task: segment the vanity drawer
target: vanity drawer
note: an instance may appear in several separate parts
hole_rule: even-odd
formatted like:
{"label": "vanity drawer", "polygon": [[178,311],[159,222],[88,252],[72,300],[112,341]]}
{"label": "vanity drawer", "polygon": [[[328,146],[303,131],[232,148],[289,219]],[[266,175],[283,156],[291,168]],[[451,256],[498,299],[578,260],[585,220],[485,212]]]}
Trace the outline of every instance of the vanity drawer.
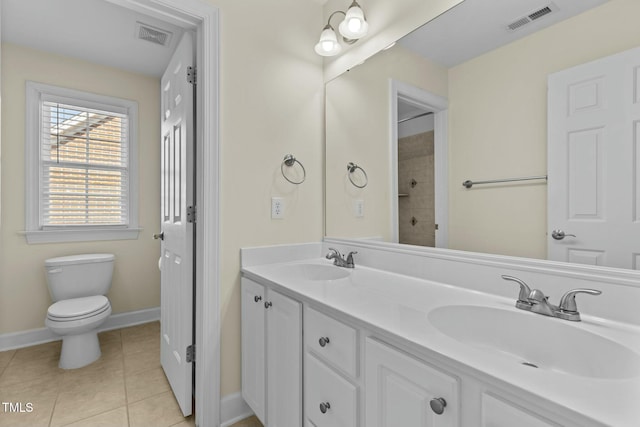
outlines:
{"label": "vanity drawer", "polygon": [[357,333],[355,329],[321,313],[313,309],[305,307],[304,318],[304,340],[306,348],[313,351],[320,358],[328,362],[353,377],[357,377]]}
{"label": "vanity drawer", "polygon": [[305,388],[304,392],[305,408],[305,417],[310,425],[318,427],[352,427],[357,426],[357,388],[311,354],[306,352],[305,359]]}

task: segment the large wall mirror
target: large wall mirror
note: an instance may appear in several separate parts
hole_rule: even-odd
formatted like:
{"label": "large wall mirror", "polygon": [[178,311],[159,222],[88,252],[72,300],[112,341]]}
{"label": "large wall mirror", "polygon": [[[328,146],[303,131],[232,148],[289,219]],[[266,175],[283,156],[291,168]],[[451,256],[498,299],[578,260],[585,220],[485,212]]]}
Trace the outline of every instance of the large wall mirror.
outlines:
{"label": "large wall mirror", "polygon": [[[555,203],[568,204],[566,199],[548,197],[552,184],[576,179],[551,175],[548,164],[549,104],[548,88],[549,76],[640,46],[640,28],[633,18],[640,15],[640,2],[633,0],[467,0],[326,84],[326,233],[327,237],[379,239],[383,241],[539,259],[556,259],[640,270],[640,196],[640,174],[634,171],[640,160],[640,125],[640,114],[640,67],[635,67],[627,98],[635,103],[634,117],[628,118],[628,159],[621,159],[628,171],[629,190],[605,193],[602,186],[595,197],[609,202],[602,215],[582,218],[580,232],[551,223],[547,216]],[[583,257],[561,259],[550,256],[550,243],[569,248],[580,243],[586,229],[629,207],[625,219],[636,230],[615,236],[613,244],[628,247],[624,263],[607,264],[608,255],[599,256],[597,244],[580,252]],[[600,178],[603,169],[617,169],[614,163],[600,163],[603,140],[593,138],[579,147],[589,147],[571,164],[581,166],[586,181]],[[575,99],[587,106],[600,102],[601,89],[575,84]],[[463,181],[497,181],[523,178],[531,179],[462,186]],[[552,238],[553,229],[562,227],[567,237],[561,240]],[[587,169],[596,164],[596,173]]]}

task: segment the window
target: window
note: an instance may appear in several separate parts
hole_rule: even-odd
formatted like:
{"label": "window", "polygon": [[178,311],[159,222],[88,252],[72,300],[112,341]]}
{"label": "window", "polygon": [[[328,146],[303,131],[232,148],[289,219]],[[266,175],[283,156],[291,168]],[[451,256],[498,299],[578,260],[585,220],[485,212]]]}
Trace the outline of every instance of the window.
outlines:
{"label": "window", "polygon": [[29,243],[71,241],[137,239],[137,174],[135,126],[137,122],[137,106],[135,102],[35,83],[27,82],[27,139],[26,143],[27,179],[27,239]]}

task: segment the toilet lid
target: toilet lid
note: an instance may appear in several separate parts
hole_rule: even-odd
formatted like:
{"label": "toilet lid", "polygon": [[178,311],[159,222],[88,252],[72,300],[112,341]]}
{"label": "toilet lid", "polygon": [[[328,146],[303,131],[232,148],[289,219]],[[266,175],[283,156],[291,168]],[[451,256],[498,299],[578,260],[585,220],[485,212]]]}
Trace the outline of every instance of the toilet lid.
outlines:
{"label": "toilet lid", "polygon": [[89,315],[98,312],[104,311],[109,305],[109,300],[103,295],[96,296],[76,298],[58,301],[50,306],[48,310],[48,317],[53,318],[71,318]]}

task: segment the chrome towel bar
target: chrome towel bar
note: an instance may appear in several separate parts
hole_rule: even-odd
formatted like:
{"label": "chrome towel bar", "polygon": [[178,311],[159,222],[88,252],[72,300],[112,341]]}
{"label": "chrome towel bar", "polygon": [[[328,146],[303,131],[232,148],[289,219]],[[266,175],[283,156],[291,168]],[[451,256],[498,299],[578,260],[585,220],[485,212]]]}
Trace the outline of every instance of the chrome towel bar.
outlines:
{"label": "chrome towel bar", "polygon": [[468,189],[474,185],[485,184],[497,183],[508,182],[522,181],[537,180],[548,180],[547,174],[543,176],[538,176],[524,177],[514,178],[500,179],[492,180],[476,181],[466,180],[461,184]]}

